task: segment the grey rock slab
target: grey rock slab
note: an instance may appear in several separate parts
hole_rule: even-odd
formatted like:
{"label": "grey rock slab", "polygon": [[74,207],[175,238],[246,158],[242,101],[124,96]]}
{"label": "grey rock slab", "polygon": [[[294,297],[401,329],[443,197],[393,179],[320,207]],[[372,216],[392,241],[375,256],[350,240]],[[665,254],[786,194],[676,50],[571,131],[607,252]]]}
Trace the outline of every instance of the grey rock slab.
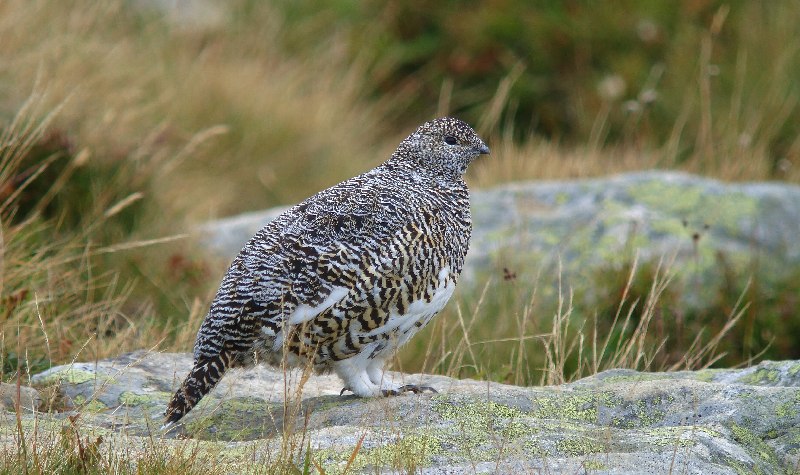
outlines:
{"label": "grey rock slab", "polygon": [[[23,415],[26,421],[38,416],[41,428],[65,422],[67,416],[80,412],[81,425],[111,441],[119,438],[126,447],[137,447],[152,434],[169,447],[193,438],[228,454],[221,461],[233,473],[254,460],[266,463],[288,443],[310,448],[315,461],[329,473],[341,473],[358,445],[350,470],[357,472],[405,473],[414,470],[424,473],[689,473],[694,474],[795,473],[800,455],[800,361],[764,362],[751,368],[652,373],[613,369],[566,385],[539,387],[522,387],[442,376],[387,373],[388,379],[434,386],[440,393],[369,399],[338,395],[342,384],[335,376],[319,376],[262,368],[232,372],[173,430],[164,434],[158,430],[167,401],[191,365],[191,355],[139,351],[111,359],[60,366],[33,377],[34,385],[59,385],[64,398],[64,413]],[[15,428],[14,414],[6,413],[0,424],[3,431]]]}
{"label": "grey rock slab", "polygon": [[[650,171],[585,180],[512,183],[490,189],[472,191],[473,237],[461,281],[481,286],[488,276],[501,277],[505,267],[527,280],[550,279],[546,286],[557,281],[560,274],[571,287],[594,282],[599,272],[623,269],[638,255],[640,261],[657,262],[660,258],[671,264],[675,285],[682,285],[687,304],[701,308],[707,301],[707,285],[720,285],[726,275],[738,275],[745,279],[756,269],[761,272],[760,285],[764,286],[797,268],[800,261],[800,187],[781,183],[728,183],[677,172]],[[255,232],[286,208],[275,208],[206,223],[197,229],[207,247],[224,258],[232,258]],[[730,268],[725,275],[720,266],[721,258]]]}
{"label": "grey rock slab", "polygon": [[18,403],[21,410],[26,411],[36,411],[41,405],[42,401],[42,397],[36,389],[26,385],[19,385],[0,382],[0,409],[12,411],[16,411]]}

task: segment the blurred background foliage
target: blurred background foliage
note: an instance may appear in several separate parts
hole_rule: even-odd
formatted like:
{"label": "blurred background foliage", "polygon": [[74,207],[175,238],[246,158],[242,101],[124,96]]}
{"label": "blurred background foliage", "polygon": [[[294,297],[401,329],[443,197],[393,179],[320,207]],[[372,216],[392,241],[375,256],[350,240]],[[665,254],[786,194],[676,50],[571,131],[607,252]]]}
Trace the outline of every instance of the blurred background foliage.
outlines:
{"label": "blurred background foliage", "polygon": [[[467,178],[472,186],[484,187],[513,180],[580,177],[656,167],[688,171],[727,180],[800,180],[800,28],[800,5],[793,1],[729,2],[712,0],[531,2],[521,0],[356,2],[340,0],[252,0],[173,2],[157,0],[5,0],[0,3],[0,213],[3,234],[2,307],[4,374],[29,364],[39,369],[56,362],[103,356],[142,347],[187,351],[227,264],[203,253],[185,233],[204,220],[296,201],[380,163],[417,124],[436,115],[455,114],[475,125],[493,147],[492,161],[475,165]],[[728,343],[726,365],[746,361],[769,343],[768,358],[796,357],[797,286],[788,281],[770,296],[747,291],[758,318]],[[523,360],[501,339],[549,327],[554,308],[538,306],[536,325],[522,332],[514,317],[504,326],[475,324],[473,341],[499,341],[480,350],[501,356],[482,369],[475,360],[466,372],[503,380],[507,363],[519,374]],[[444,330],[456,327],[453,307],[430,332],[444,345],[437,364],[418,348],[402,353],[400,362],[406,370],[431,369],[453,372],[453,356],[464,340]],[[664,327],[653,343],[672,333],[693,335],[702,327],[721,328],[743,288],[721,289],[716,314],[680,316],[685,328]],[[483,312],[520,317],[529,304],[526,297],[505,298],[504,290],[493,287]],[[598,308],[576,308],[574,318],[606,318],[621,304],[614,299]],[[664,321],[676,313],[680,295],[664,293]],[[464,311],[483,321],[472,296],[462,296]],[[652,367],[668,367],[681,357],[667,354]],[[543,362],[525,360],[525,368],[542,369]],[[533,339],[527,354],[542,353]]]}
{"label": "blurred background foliage", "polygon": [[[302,23],[307,17],[319,20],[312,27],[288,30],[285,41],[289,50],[298,53],[319,34],[345,37],[350,57],[367,61],[371,95],[411,94],[406,116],[412,122],[418,120],[420,111],[433,115],[445,91],[449,110],[500,134],[511,128],[516,137],[524,139],[533,134],[568,143],[663,145],[680,133],[679,159],[701,152],[696,146],[705,145],[703,113],[713,112],[712,136],[736,133],[741,142],[764,141],[763,145],[772,157],[772,174],[781,177],[780,159],[797,158],[798,86],[795,80],[800,72],[797,30],[798,8],[790,2],[730,2],[710,0],[597,2],[591,1],[535,2],[505,0],[424,2],[414,0],[391,2],[277,2],[288,24]],[[488,121],[487,106],[497,97],[499,85],[507,86],[498,109]],[[327,14],[315,14],[323,4]]]}

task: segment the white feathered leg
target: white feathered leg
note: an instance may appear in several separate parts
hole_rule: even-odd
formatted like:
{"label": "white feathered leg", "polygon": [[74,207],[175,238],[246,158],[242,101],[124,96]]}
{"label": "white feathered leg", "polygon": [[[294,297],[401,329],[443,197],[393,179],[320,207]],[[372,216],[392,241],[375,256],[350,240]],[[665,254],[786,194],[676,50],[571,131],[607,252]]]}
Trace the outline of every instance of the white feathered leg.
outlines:
{"label": "white feathered leg", "polygon": [[371,397],[390,394],[398,390],[389,384],[383,382],[379,373],[377,382],[373,381],[371,372],[368,371],[370,361],[358,356],[338,361],[334,365],[334,370],[344,382],[346,389],[361,397]]}
{"label": "white feathered leg", "polygon": [[385,368],[385,359],[374,358],[368,362],[366,370],[369,378],[371,382],[377,385],[383,385],[384,383],[393,387],[393,383],[386,373]]}
{"label": "white feathered leg", "polygon": [[361,397],[389,396],[398,395],[405,392],[419,393],[424,391],[437,392],[434,388],[427,386],[421,386],[410,384],[397,387],[384,373],[384,367],[385,360],[371,360],[364,358],[362,354],[345,360],[337,361],[334,365],[334,370],[345,383],[345,387],[342,391],[348,390]]}

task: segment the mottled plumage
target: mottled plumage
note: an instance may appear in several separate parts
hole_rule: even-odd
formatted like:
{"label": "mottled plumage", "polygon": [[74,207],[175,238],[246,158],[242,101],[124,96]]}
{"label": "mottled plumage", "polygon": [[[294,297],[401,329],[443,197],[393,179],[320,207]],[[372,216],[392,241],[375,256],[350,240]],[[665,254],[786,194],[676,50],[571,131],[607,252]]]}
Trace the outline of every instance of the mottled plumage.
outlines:
{"label": "mottled plumage", "polygon": [[425,123],[403,141],[387,161],[370,171],[329,188],[292,207],[259,231],[244,247],[228,269],[197,337],[194,352],[194,367],[169,404],[166,414],[168,424],[181,419],[219,380],[227,369],[258,364],[301,366],[311,361],[316,372],[335,371],[344,381],[346,388],[363,397],[419,390],[416,386],[395,387],[382,379],[385,360],[442,309],[453,292],[467,252],[471,231],[469,191],[462,177],[471,161],[490,150],[467,124],[455,118],[441,118]]}

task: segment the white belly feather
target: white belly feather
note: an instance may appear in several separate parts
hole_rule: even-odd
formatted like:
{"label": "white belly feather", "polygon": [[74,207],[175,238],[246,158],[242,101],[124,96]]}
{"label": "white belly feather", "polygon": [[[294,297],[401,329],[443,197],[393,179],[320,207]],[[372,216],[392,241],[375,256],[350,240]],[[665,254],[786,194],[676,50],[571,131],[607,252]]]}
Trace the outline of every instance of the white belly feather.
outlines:
{"label": "white belly feather", "polygon": [[[420,329],[427,325],[431,318],[442,310],[451,297],[455,289],[455,282],[450,277],[450,266],[446,266],[438,273],[438,284],[430,301],[420,300],[411,302],[405,313],[392,312],[387,320],[386,324],[365,334],[367,336],[372,336],[390,333],[395,333],[396,338],[392,338],[389,350],[395,349],[403,345]],[[416,324],[422,322],[421,326]]]}

